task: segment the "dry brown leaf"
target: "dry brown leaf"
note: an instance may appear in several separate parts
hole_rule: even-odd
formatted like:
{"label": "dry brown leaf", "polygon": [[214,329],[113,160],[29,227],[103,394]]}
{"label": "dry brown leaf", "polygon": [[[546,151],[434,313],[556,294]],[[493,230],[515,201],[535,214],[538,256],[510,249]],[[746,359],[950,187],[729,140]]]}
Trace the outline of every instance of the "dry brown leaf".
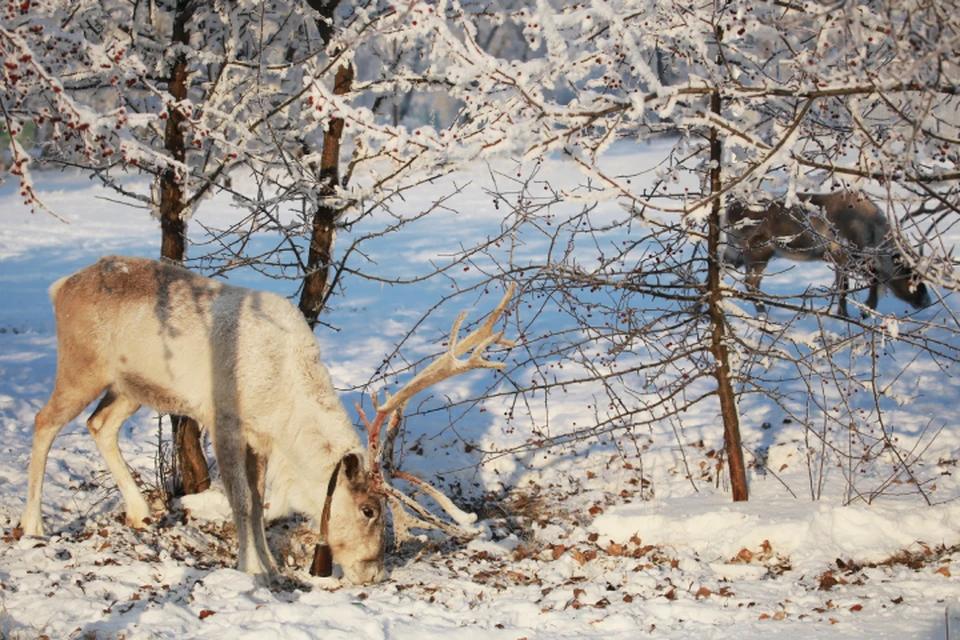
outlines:
{"label": "dry brown leaf", "polygon": [[833,576],[833,571],[828,570],[820,577],[818,590],[825,591],[829,590],[833,587],[840,583],[840,582],[837,578]]}
{"label": "dry brown leaf", "polygon": [[747,563],[751,562],[755,554],[746,548],[742,548],[733,561],[736,562]]}

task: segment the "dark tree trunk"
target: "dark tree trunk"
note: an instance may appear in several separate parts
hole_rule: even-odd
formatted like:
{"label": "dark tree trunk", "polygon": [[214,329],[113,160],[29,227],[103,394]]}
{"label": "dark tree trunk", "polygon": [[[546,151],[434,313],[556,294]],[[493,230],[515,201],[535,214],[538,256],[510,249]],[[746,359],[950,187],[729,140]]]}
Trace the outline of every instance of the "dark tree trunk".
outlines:
{"label": "dark tree trunk", "polygon": [[308,5],[317,12],[320,17],[314,21],[323,44],[329,43],[334,31],[333,15],[341,0],[307,0]]}
{"label": "dark tree trunk", "polygon": [[[333,245],[335,238],[335,226],[338,210],[330,204],[329,196],[333,195],[340,181],[339,163],[341,142],[345,122],[340,118],[332,118],[324,137],[318,177],[320,198],[317,210],[314,214],[307,267],[300,298],[299,307],[311,328],[315,326],[324,302],[328,285],[330,267],[333,260]],[[339,68],[335,77],[334,94],[341,95],[348,93],[351,89],[354,73],[352,65],[344,65]]]}
{"label": "dark tree trunk", "polygon": [[[183,185],[174,167],[167,167],[160,177],[160,210],[162,237],[161,258],[169,262],[182,263],[186,256],[186,221],[184,216],[187,206]],[[200,428],[196,421],[182,416],[172,416],[175,452],[184,494],[200,493],[210,487],[209,469],[204,455],[200,437]],[[164,134],[164,144],[167,151],[174,160],[181,165],[186,162],[186,147],[183,126],[187,118],[175,107],[169,111]],[[187,97],[188,87],[188,64],[184,55],[180,54],[176,58],[172,67],[168,89],[174,100],[181,101]],[[188,40],[187,25],[193,11],[189,0],[178,0],[172,38],[174,44],[186,44]]]}
{"label": "dark tree trunk", "polygon": [[[748,501],[748,491],[741,439],[739,417],[729,364],[729,353],[725,337],[725,317],[722,309],[720,248],[721,176],[721,144],[717,130],[713,127],[710,134],[710,191],[716,196],[709,219],[708,238],[708,287],[709,315],[712,329],[710,347],[715,363],[714,374],[718,384],[718,392],[724,429],[724,441],[734,501]],[[711,110],[718,115],[721,110],[721,98],[719,93],[713,93],[711,101]]]}

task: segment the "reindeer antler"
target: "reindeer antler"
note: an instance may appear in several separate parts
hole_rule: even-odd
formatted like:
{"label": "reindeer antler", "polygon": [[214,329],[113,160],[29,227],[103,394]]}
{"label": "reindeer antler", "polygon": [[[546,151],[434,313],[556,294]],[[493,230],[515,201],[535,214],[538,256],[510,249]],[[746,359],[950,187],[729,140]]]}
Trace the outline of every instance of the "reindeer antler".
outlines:
{"label": "reindeer antler", "polygon": [[[462,339],[458,339],[459,330],[467,314],[461,312],[452,326],[448,350],[438,357],[394,395],[387,393],[382,404],[376,395],[371,396],[377,413],[372,422],[368,420],[361,407],[357,405],[358,413],[368,432],[368,454],[372,480],[377,490],[386,495],[389,500],[393,517],[395,538],[398,545],[410,537],[409,530],[413,528],[437,529],[458,537],[473,537],[480,531],[471,526],[476,520],[476,515],[462,511],[442,492],[420,479],[395,469],[393,463],[394,445],[403,413],[409,400],[419,392],[442,381],[471,370],[485,368],[502,370],[506,363],[484,360],[484,351],[494,344],[512,347],[514,342],[503,338],[503,331],[494,333],[493,328],[512,297],[515,288],[512,283],[500,302],[481,325]],[[455,522],[449,522],[430,512],[410,497],[391,485],[392,478],[402,479],[431,496]],[[461,357],[469,351],[467,359]]]}

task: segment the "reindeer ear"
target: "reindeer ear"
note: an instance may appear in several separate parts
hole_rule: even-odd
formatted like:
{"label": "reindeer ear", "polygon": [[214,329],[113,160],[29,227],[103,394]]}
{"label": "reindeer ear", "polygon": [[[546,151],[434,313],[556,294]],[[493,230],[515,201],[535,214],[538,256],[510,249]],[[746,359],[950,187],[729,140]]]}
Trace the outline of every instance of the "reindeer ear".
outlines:
{"label": "reindeer ear", "polygon": [[350,483],[355,484],[361,481],[364,473],[363,460],[359,454],[351,452],[347,454],[342,458],[341,465],[341,472]]}

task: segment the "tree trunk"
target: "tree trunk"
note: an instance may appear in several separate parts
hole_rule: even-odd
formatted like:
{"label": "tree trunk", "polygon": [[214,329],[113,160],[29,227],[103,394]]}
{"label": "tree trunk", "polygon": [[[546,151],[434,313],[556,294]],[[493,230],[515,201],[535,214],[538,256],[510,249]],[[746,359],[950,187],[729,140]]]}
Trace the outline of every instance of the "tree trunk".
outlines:
{"label": "tree trunk", "polygon": [[[299,307],[311,328],[315,326],[323,305],[328,285],[329,271],[333,258],[333,246],[335,239],[335,224],[338,211],[330,202],[329,196],[333,195],[340,182],[339,161],[344,122],[342,118],[332,118],[324,137],[318,178],[319,182],[320,204],[314,214],[307,267],[300,298]],[[340,66],[335,77],[334,94],[341,95],[348,93],[351,89],[354,74],[353,65]]]}
{"label": "tree trunk", "polygon": [[[722,308],[720,245],[720,222],[721,202],[719,196],[714,201],[709,218],[708,239],[708,294],[711,329],[711,341],[710,348],[715,360],[714,375],[717,381],[721,412],[724,428],[724,441],[734,501],[748,501],[748,489],[740,433],[739,416],[729,363],[729,353],[725,337],[725,318]],[[719,195],[722,187],[721,178],[721,142],[716,128],[712,128],[710,134],[710,190],[713,195]],[[721,97],[716,91],[711,97],[711,110],[718,115],[721,110]]]}
{"label": "tree trunk", "polygon": [[[186,256],[186,221],[184,216],[187,206],[184,189],[175,167],[166,167],[160,178],[160,212],[162,236],[161,258],[169,262],[182,263]],[[192,494],[201,492],[210,487],[209,469],[204,455],[200,437],[200,428],[196,421],[182,416],[171,416],[175,453],[180,474],[183,494]],[[183,127],[186,119],[178,109],[174,108],[169,111],[164,134],[164,145],[173,160],[182,166],[186,161],[186,149]],[[185,56],[181,52],[175,59],[171,73],[168,90],[174,100],[183,101],[188,95],[188,64]],[[174,22],[172,39],[174,44],[185,44],[189,41],[186,26],[192,14],[189,0],[178,0]]]}

